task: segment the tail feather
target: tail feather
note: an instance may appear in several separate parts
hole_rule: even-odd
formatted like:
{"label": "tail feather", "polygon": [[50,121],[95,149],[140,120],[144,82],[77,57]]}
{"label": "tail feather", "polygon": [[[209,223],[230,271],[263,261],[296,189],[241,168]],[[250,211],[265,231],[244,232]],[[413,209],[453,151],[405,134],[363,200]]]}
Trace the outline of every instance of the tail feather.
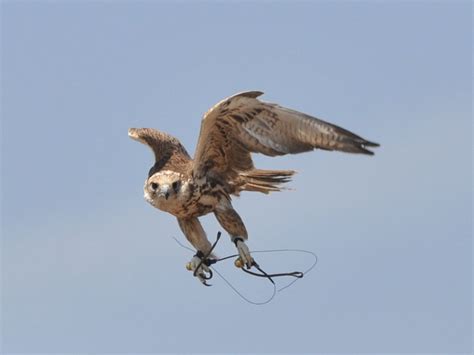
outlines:
{"label": "tail feather", "polygon": [[267,170],[255,169],[250,171],[242,172],[240,174],[241,183],[239,187],[239,191],[254,191],[263,193],[267,194],[274,191],[280,191],[285,188],[281,186],[281,185],[291,181],[291,176],[295,174],[295,171],[289,170]]}

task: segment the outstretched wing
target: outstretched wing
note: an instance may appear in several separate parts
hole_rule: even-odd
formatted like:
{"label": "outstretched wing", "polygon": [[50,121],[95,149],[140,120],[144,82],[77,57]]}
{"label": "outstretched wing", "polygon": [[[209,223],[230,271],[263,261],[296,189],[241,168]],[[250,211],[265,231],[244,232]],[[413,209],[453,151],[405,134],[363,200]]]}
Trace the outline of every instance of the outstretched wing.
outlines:
{"label": "outstretched wing", "polygon": [[189,155],[178,139],[175,138],[167,134],[151,128],[130,128],[127,133],[131,138],[148,146],[152,149],[155,157],[155,163],[149,172],[149,177],[161,170],[170,170],[185,174],[191,171],[192,161]]}
{"label": "outstretched wing", "polygon": [[201,124],[201,130],[194,159],[193,174],[198,177],[207,174],[217,175],[221,178],[232,179],[241,172],[253,169],[250,152],[262,153],[269,156],[300,153],[315,149],[334,150],[352,153],[373,154],[367,147],[378,147],[377,143],[370,142],[340,127],[300,112],[282,107],[276,104],[258,101],[257,97],[264,93],[256,91],[251,91],[237,94],[223,100],[213,107],[205,114]]}

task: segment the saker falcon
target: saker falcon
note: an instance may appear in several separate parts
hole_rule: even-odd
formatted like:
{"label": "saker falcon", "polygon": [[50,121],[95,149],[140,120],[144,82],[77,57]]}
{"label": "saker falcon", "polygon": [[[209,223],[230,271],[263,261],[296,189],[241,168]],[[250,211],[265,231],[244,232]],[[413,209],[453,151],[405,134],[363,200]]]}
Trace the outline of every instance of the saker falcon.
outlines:
{"label": "saker falcon", "polygon": [[345,129],[303,113],[271,103],[263,102],[256,98],[264,93],[257,91],[249,91],[236,94],[223,100],[211,108],[203,117],[194,159],[191,158],[179,140],[163,132],[150,128],[130,128],[128,134],[131,138],[149,146],[154,151],[155,163],[149,171],[144,187],[144,197],[152,206],[176,216],[179,226],[188,240],[198,252],[188,264],[200,281],[205,283],[205,273],[209,271],[198,255],[206,255],[212,247],[198,218],[213,211],[220,225],[227,231],[236,247],[241,259],[247,268],[251,268],[254,261],[245,242],[248,238],[247,230],[240,216],[234,209],[231,202],[231,195],[239,195],[241,191],[255,191],[267,194],[274,191],[280,191],[283,184],[289,181],[295,172],[291,170],[264,170],[255,168],[250,153],[260,153],[270,156],[301,153],[317,149],[374,155],[368,147],[379,147],[377,143],[371,142]]}

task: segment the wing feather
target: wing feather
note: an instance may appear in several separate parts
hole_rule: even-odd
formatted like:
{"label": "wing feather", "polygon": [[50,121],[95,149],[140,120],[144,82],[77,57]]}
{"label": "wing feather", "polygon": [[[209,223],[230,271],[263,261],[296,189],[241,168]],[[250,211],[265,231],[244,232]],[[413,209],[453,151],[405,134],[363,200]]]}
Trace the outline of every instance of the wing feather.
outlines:
{"label": "wing feather", "polygon": [[149,172],[149,177],[162,170],[170,170],[185,174],[190,172],[192,165],[192,161],[186,150],[182,145],[179,140],[167,134],[151,128],[130,128],[128,131],[128,135],[133,139],[142,143],[150,147],[154,154],[155,158],[155,163]]}
{"label": "wing feather", "polygon": [[257,91],[250,91],[237,94],[223,100],[211,108],[203,117],[199,139],[194,160],[193,173],[198,176],[209,174],[229,180],[235,179],[240,173],[252,170],[254,168],[250,153],[260,153],[270,156],[301,153],[315,149],[334,150],[352,153],[373,154],[367,147],[378,147],[377,143],[371,142],[343,128],[306,114],[271,103],[262,102],[256,98],[264,93]]}

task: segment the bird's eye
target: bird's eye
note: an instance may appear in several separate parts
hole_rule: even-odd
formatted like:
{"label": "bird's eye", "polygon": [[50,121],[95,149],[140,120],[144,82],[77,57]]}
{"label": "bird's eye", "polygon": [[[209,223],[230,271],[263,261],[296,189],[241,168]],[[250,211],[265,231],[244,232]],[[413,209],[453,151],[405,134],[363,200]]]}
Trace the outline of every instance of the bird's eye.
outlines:
{"label": "bird's eye", "polygon": [[159,185],[157,183],[153,182],[151,183],[151,187],[153,190],[157,190]]}
{"label": "bird's eye", "polygon": [[176,181],[172,183],[172,187],[175,192],[177,192],[179,185],[179,183],[180,182]]}

